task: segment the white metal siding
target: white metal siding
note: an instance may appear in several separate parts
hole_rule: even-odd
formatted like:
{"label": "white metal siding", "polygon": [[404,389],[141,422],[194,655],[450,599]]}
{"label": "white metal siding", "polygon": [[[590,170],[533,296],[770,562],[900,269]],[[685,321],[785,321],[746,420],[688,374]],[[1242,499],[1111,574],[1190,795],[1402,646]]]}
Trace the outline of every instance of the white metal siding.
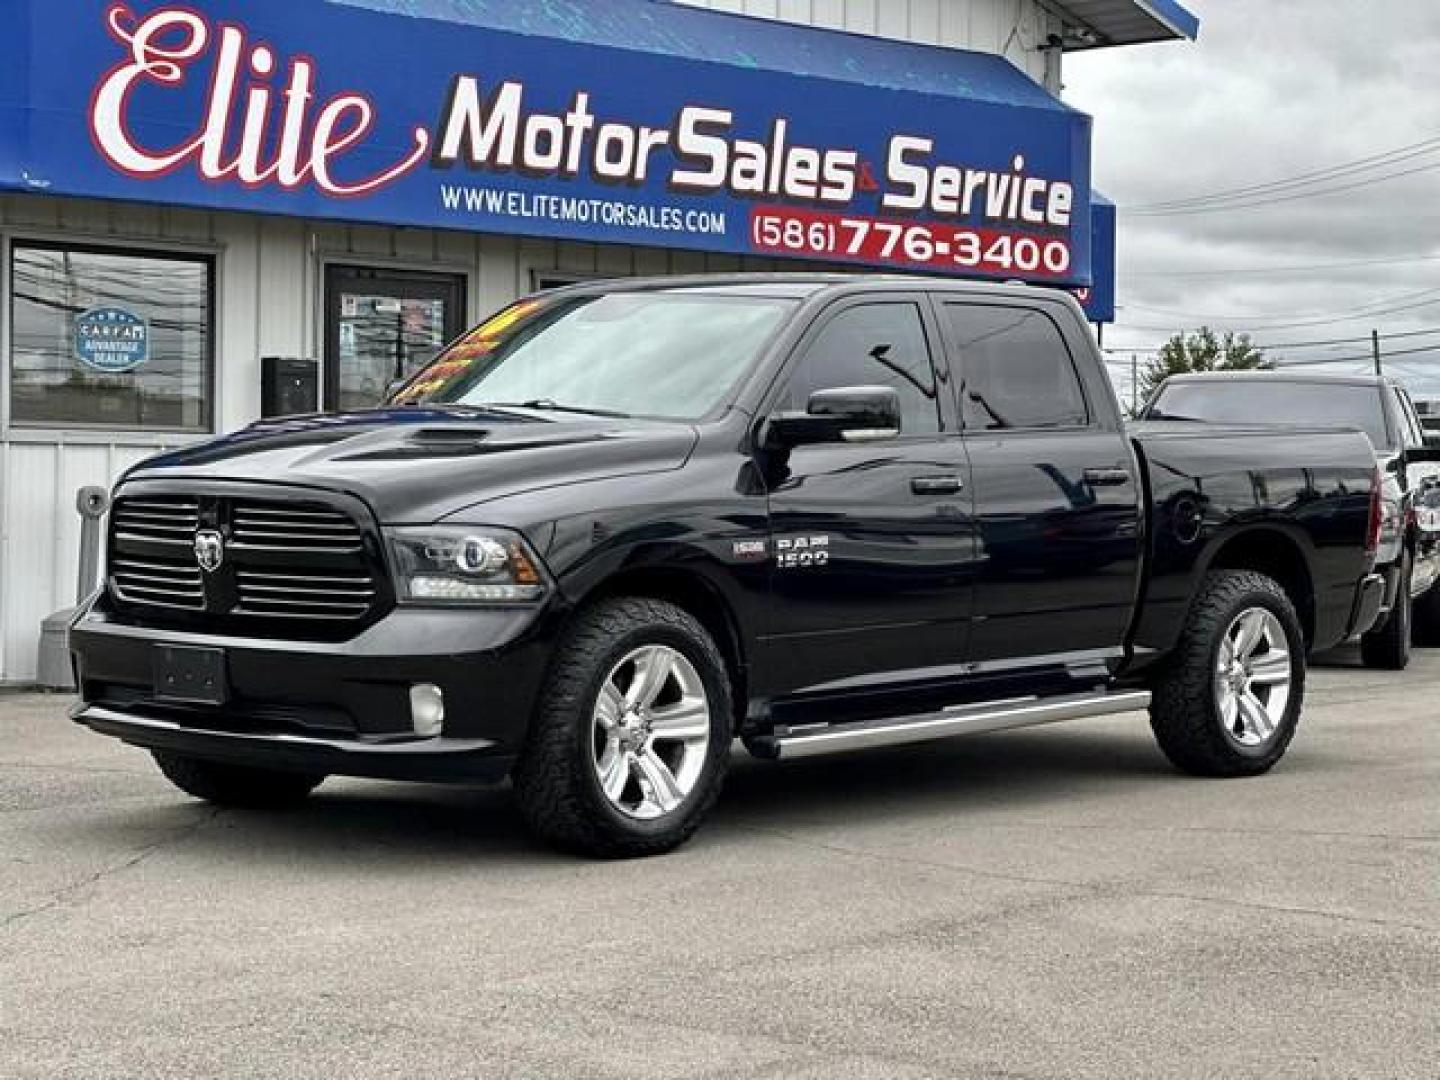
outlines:
{"label": "white metal siding", "polygon": [[1048,35],[1059,30],[1059,23],[1037,0],[677,0],[693,6],[901,40],[1003,55],[1037,82],[1043,82],[1045,74],[1044,46]]}

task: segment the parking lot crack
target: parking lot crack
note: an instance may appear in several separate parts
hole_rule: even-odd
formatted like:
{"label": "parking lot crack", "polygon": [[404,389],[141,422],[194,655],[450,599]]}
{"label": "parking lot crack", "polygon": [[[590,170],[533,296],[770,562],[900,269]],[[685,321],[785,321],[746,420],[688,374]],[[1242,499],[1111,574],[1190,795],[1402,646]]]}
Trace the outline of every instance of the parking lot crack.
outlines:
{"label": "parking lot crack", "polygon": [[[1065,878],[1012,873],[945,861],[877,851],[802,837],[785,831],[750,825],[742,828],[791,843],[836,854],[894,865],[901,865],[1018,883],[1063,887],[1084,891],[1092,897],[1106,896],[1116,891],[1116,886]],[[1417,923],[1361,916],[1319,908],[1273,904],[1238,898],[1168,890],[1158,890],[1137,886],[1124,888],[1124,896],[1185,901],[1282,915],[1310,917],[1383,928],[1433,934],[1438,928]]]}
{"label": "parking lot crack", "polygon": [[179,844],[193,836],[215,820],[224,811],[217,807],[188,825],[139,848],[123,860],[102,868],[75,881],[70,882],[51,892],[43,901],[28,908],[8,914],[0,922],[0,930],[8,930],[32,918],[65,905],[82,892],[115,876],[136,868],[162,850]]}

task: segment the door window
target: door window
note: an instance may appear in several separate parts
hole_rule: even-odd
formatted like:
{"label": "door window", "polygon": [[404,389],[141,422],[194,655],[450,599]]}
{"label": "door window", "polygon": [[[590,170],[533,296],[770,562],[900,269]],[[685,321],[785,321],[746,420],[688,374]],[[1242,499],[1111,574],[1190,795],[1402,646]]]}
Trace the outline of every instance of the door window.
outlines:
{"label": "door window", "polygon": [[881,385],[894,388],[900,397],[903,435],[935,434],[941,430],[935,374],[919,306],[908,302],[883,302],[852,306],[831,317],[805,348],[800,359],[789,372],[774,408],[778,411],[804,411],[810,395],[821,389]]}
{"label": "door window", "polygon": [[1084,426],[1088,423],[1087,406],[1070,352],[1058,327],[1046,314],[1029,309],[995,306],[948,304],[944,306],[956,362],[951,365],[960,380],[959,392],[963,428],[970,430],[1036,429]]}
{"label": "door window", "polygon": [[327,406],[334,411],[370,408],[382,403],[391,385],[410,376],[430,361],[464,326],[464,278],[460,275],[421,273],[334,265],[327,270]]}

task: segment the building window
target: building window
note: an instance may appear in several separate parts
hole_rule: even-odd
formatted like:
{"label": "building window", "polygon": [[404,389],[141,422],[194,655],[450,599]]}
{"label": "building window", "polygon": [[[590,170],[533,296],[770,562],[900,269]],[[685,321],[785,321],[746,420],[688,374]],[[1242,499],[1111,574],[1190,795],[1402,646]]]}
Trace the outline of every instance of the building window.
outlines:
{"label": "building window", "polygon": [[12,251],[11,282],[10,420],[15,425],[82,427],[125,430],[208,431],[211,427],[213,267],[211,259],[196,256],[17,242]]}

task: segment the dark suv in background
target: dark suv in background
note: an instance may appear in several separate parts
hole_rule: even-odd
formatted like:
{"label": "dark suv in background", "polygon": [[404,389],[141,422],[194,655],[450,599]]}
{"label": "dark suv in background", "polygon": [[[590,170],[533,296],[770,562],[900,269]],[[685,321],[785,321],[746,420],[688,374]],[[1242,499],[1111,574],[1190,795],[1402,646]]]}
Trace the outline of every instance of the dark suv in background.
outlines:
{"label": "dark suv in background", "polygon": [[1386,577],[1385,615],[1360,641],[1366,666],[1399,670],[1408,665],[1412,635],[1425,644],[1440,641],[1440,590],[1435,589],[1440,567],[1440,434],[1425,431],[1409,394],[1392,379],[1377,375],[1347,376],[1284,372],[1218,372],[1171,377],[1159,387],[1141,417],[1146,419],[1233,424],[1292,425],[1331,425],[1364,431],[1374,447],[1383,479],[1383,525],[1378,562]]}

